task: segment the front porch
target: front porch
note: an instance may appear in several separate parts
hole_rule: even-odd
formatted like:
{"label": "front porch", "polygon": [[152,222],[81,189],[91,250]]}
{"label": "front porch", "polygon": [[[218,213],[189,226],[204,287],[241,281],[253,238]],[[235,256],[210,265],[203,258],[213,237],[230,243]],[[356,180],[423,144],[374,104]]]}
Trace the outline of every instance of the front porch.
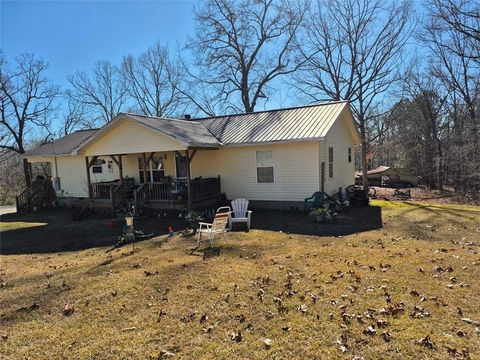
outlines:
{"label": "front porch", "polygon": [[[175,151],[109,155],[85,157],[88,193],[88,200],[92,205],[107,206],[116,209],[127,204],[133,205],[137,208],[148,207],[164,209],[190,209],[216,205],[221,197],[220,176],[212,177],[206,177],[198,176],[192,179],[191,172],[191,163],[198,149],[181,151]],[[96,175],[106,163],[109,174],[100,177]],[[115,171],[111,167],[115,165]]]}
{"label": "front porch", "polygon": [[190,182],[190,195],[188,189],[188,182],[183,179],[172,179],[171,181],[147,183],[132,186],[129,182],[111,182],[93,183],[89,185],[90,201],[92,204],[99,203],[110,205],[114,210],[122,204],[129,202],[137,208],[146,207],[172,209],[195,208],[203,207],[217,203],[220,198],[220,176],[216,178],[204,178],[192,179]]}

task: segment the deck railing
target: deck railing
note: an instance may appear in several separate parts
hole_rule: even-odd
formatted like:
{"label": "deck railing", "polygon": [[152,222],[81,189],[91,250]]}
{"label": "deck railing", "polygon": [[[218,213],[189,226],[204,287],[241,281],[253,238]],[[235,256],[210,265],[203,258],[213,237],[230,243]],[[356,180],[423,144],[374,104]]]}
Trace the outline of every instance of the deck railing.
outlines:
{"label": "deck railing", "polygon": [[[174,182],[158,182],[142,184],[132,191],[132,199],[138,208],[148,201],[187,203],[188,201],[187,181],[176,181]],[[192,202],[218,198],[220,194],[220,180],[218,176],[217,178],[204,178],[191,180],[191,200]],[[91,193],[93,199],[106,200],[112,200],[112,207],[117,207],[119,203],[127,198],[125,187],[118,183],[95,183],[90,185]]]}
{"label": "deck railing", "polygon": [[181,185],[175,185],[169,182],[158,182],[154,183],[149,183],[145,184],[145,194],[148,200],[159,201],[175,201],[173,200],[181,201],[184,197],[186,200],[186,193],[181,189]]}
{"label": "deck railing", "polygon": [[35,207],[43,207],[50,206],[54,202],[56,197],[54,189],[50,180],[36,180],[27,188],[22,191],[16,198],[16,206],[18,211],[23,210],[29,210]]}
{"label": "deck railing", "polygon": [[218,198],[220,194],[220,178],[205,178],[203,179],[193,180],[191,183],[191,193],[192,201],[199,201],[214,198]]}
{"label": "deck railing", "polygon": [[91,185],[90,183],[91,195],[93,199],[95,199],[106,200],[111,199],[111,188],[116,185],[113,183],[92,183]]}

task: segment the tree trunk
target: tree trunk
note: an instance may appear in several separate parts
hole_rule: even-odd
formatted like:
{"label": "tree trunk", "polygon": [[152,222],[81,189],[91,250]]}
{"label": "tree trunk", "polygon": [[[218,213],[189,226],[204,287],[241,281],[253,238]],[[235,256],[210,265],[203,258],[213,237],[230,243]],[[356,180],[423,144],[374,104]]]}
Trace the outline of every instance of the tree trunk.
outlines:
{"label": "tree trunk", "polygon": [[367,158],[368,142],[367,144],[365,125],[363,119],[359,119],[360,126],[361,144],[361,151],[362,173],[362,184],[365,189],[368,185],[368,180],[367,176],[368,168]]}

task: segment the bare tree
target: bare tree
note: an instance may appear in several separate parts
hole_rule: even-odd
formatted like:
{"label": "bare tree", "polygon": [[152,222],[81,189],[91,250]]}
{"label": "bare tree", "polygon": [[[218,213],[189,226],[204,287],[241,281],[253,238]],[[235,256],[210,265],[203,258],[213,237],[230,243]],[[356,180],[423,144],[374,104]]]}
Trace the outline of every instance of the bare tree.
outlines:
{"label": "bare tree", "polygon": [[[207,0],[204,5],[195,10],[196,22],[196,32],[194,38],[190,39],[189,48],[193,49],[196,55],[196,65],[201,69],[199,74],[190,73],[200,86],[209,88],[209,92],[216,101],[225,103],[227,108],[237,111],[253,112],[261,99],[266,99],[272,89],[274,80],[296,71],[305,60],[297,55],[297,34],[306,12],[306,1],[297,4],[274,0]],[[207,108],[201,101],[195,101],[204,112],[211,113],[214,107]],[[185,91],[194,102],[195,97]]]}
{"label": "bare tree", "polygon": [[122,111],[127,100],[127,89],[120,72],[119,68],[107,61],[98,61],[92,69],[92,74],[90,75],[85,72],[77,72],[68,79],[72,87],[66,94],[70,97],[71,101],[85,107],[88,111],[85,115],[85,119],[88,119],[89,126],[102,125],[109,121]]}
{"label": "bare tree", "polygon": [[54,108],[54,101],[59,93],[58,87],[52,84],[44,75],[49,65],[40,59],[36,59],[33,54],[23,54],[16,58],[11,67],[4,57],[0,52],[0,149],[11,151],[22,154],[26,152],[26,137],[31,132],[45,129],[50,123],[50,116]]}
{"label": "bare tree", "polygon": [[79,129],[84,128],[88,128],[92,125],[86,117],[86,109],[84,104],[72,100],[70,96],[65,96],[66,103],[66,107],[64,115],[64,119],[62,128],[60,130],[60,135],[64,136],[69,134]]}
{"label": "bare tree", "polygon": [[327,0],[319,3],[310,11],[306,25],[306,46],[304,51],[308,66],[297,75],[298,87],[303,95],[307,95],[316,101],[323,100],[350,100],[362,139],[362,165],[364,186],[366,186],[367,158],[367,151],[369,143],[368,125],[380,112],[378,107],[384,95],[401,78],[402,62],[406,60],[402,55],[402,51],[412,31],[411,21],[412,13],[408,0],[399,4],[377,0],[345,0],[339,1]]}
{"label": "bare tree", "polygon": [[10,205],[15,204],[15,195],[21,191],[24,184],[24,174],[22,170],[22,161],[21,156],[19,153],[12,151],[0,151],[0,205]]}
{"label": "bare tree", "polygon": [[183,74],[181,70],[181,66],[177,66],[169,56],[168,49],[158,42],[137,58],[135,58],[131,55],[124,57],[122,65],[122,74],[127,87],[128,95],[135,101],[135,108],[145,115],[161,117],[164,116],[170,116],[177,111],[178,107],[183,103],[184,95],[179,91],[183,78]]}
{"label": "bare tree", "polygon": [[[479,60],[480,38],[478,37],[480,12],[480,5],[474,1],[461,0],[433,0],[427,6],[428,17],[424,20],[422,32],[419,37],[430,51],[430,61],[432,62],[435,76],[439,79],[444,93],[448,94],[449,111],[452,122],[452,149],[447,153],[450,169],[455,168],[455,188],[461,192],[474,194],[480,192],[480,77]],[[466,21],[462,24],[457,22]]]}
{"label": "bare tree", "polygon": [[[443,34],[445,40],[441,45],[460,56],[465,56],[475,61],[480,65],[480,2],[472,0],[431,0],[428,6],[428,28],[429,32],[434,32],[438,34]],[[453,39],[463,38],[463,45],[466,47],[459,52],[458,45]]]}

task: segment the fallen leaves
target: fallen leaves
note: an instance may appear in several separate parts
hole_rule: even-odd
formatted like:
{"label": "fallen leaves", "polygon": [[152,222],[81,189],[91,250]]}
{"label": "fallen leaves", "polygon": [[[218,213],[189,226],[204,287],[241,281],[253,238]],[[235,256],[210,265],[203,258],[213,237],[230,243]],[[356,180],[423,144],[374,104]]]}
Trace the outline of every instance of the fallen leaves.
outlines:
{"label": "fallen leaves", "polygon": [[417,344],[433,350],[436,349],[436,346],[432,340],[431,340],[429,335],[426,336],[420,339],[416,342]]}
{"label": "fallen leaves", "polygon": [[63,316],[68,316],[72,315],[75,311],[74,306],[70,304],[67,304],[62,311]]}
{"label": "fallen leaves", "polygon": [[39,308],[41,306],[36,303],[34,303],[28,307],[26,307],[24,306],[17,309],[16,312],[24,312],[29,313]]}
{"label": "fallen leaves", "polygon": [[480,321],[476,321],[469,318],[461,318],[461,320],[469,324],[476,326],[480,326]]}
{"label": "fallen leaves", "polygon": [[369,326],[365,329],[363,330],[363,334],[372,336],[376,334],[376,329],[371,325]]}
{"label": "fallen leaves", "polygon": [[390,342],[392,340],[392,336],[390,332],[388,331],[383,331],[381,334],[382,339],[386,342]]}
{"label": "fallen leaves", "polygon": [[302,304],[297,308],[299,312],[304,313],[306,313],[308,310],[308,306],[306,304]]}
{"label": "fallen leaves", "polygon": [[422,307],[418,306],[414,306],[413,310],[410,314],[409,316],[412,318],[418,318],[416,319],[430,317],[430,313]]}
{"label": "fallen leaves", "polygon": [[348,338],[346,334],[342,334],[339,338],[337,338],[336,342],[339,346],[340,351],[343,353],[345,353],[349,351]]}
{"label": "fallen leaves", "polygon": [[148,277],[149,276],[158,275],[159,272],[157,271],[144,271],[144,275]]}
{"label": "fallen leaves", "polygon": [[238,332],[232,331],[230,334],[230,339],[233,341],[238,343],[242,341],[243,340],[241,332],[239,330]]}

